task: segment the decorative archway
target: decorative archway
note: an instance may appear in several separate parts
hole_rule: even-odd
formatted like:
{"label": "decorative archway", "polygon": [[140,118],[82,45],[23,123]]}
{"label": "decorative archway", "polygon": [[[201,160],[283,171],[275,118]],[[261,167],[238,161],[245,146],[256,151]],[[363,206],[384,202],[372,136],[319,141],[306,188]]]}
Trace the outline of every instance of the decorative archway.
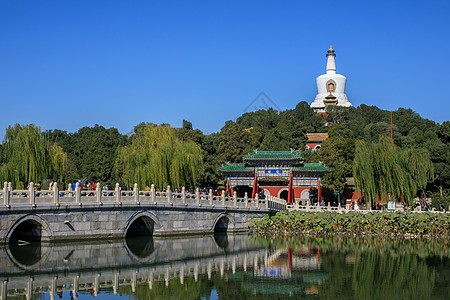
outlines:
{"label": "decorative archway", "polygon": [[283,199],[287,201],[288,200],[289,190],[288,188],[283,188],[278,191],[278,195],[277,197],[281,199]]}
{"label": "decorative archway", "polygon": [[306,189],[302,191],[301,194],[301,200],[309,200],[310,198],[310,190],[308,189]]}

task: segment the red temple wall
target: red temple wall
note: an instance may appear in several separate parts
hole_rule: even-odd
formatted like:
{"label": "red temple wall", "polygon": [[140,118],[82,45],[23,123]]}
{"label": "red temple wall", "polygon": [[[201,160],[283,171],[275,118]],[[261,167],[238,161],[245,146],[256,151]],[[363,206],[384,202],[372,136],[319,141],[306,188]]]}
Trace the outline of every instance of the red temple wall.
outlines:
{"label": "red temple wall", "polygon": [[[288,186],[259,186],[260,190],[265,189],[269,191],[271,196],[278,197],[281,190],[285,190],[288,189]],[[305,190],[310,190],[311,187],[306,187],[308,186],[304,187],[295,187],[294,190],[294,198],[299,199],[301,198],[301,193]]]}

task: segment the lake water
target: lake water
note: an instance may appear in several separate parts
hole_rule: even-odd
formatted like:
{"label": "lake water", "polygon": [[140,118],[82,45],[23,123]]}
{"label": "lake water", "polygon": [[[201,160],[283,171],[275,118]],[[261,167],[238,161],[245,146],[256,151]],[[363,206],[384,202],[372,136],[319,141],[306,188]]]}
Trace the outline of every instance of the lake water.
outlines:
{"label": "lake water", "polygon": [[118,299],[311,299],[450,299],[450,244],[448,240],[398,240],[374,238],[342,238],[292,237],[286,238],[264,237],[250,237],[246,235],[212,235],[174,238],[139,238],[92,243],[83,242],[47,245],[43,244],[6,245],[0,249],[0,299]]}

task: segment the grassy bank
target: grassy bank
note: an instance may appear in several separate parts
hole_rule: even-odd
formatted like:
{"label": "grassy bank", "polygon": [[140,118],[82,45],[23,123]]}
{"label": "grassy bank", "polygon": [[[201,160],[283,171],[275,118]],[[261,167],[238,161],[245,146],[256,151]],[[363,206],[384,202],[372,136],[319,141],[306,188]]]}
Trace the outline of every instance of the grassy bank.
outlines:
{"label": "grassy bank", "polygon": [[358,213],[353,213],[341,214],[333,212],[322,212],[318,213],[314,212],[289,211],[282,211],[271,217],[267,215],[261,219],[254,219],[250,226],[252,232],[263,233],[290,234],[338,234],[375,235],[430,236],[450,236],[450,214],[445,214],[423,213],[419,214],[409,213],[399,213],[381,212],[364,214]]}

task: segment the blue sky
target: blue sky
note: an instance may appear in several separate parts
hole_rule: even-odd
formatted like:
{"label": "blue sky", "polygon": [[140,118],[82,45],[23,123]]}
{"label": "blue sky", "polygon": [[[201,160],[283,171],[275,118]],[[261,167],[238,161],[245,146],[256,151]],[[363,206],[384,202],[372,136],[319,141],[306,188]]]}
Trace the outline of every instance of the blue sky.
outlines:
{"label": "blue sky", "polygon": [[411,108],[422,116],[440,123],[449,119],[449,73],[450,25],[448,19],[450,1],[137,1],[0,1],[0,101],[1,105],[0,138],[8,125],[34,123],[44,129],[60,129],[73,132],[84,126],[100,125],[118,128],[120,132],[127,133],[139,122],[168,123],[178,128],[185,118],[207,134],[220,130],[226,120],[235,120],[261,91],[265,92],[280,109],[291,109],[300,101],[312,102],[317,92],[315,78],[325,72],[327,50],[331,44],[336,52],[337,72],[347,77],[347,96],[354,106],[362,104],[375,105],[383,109],[394,110],[400,107]]}

